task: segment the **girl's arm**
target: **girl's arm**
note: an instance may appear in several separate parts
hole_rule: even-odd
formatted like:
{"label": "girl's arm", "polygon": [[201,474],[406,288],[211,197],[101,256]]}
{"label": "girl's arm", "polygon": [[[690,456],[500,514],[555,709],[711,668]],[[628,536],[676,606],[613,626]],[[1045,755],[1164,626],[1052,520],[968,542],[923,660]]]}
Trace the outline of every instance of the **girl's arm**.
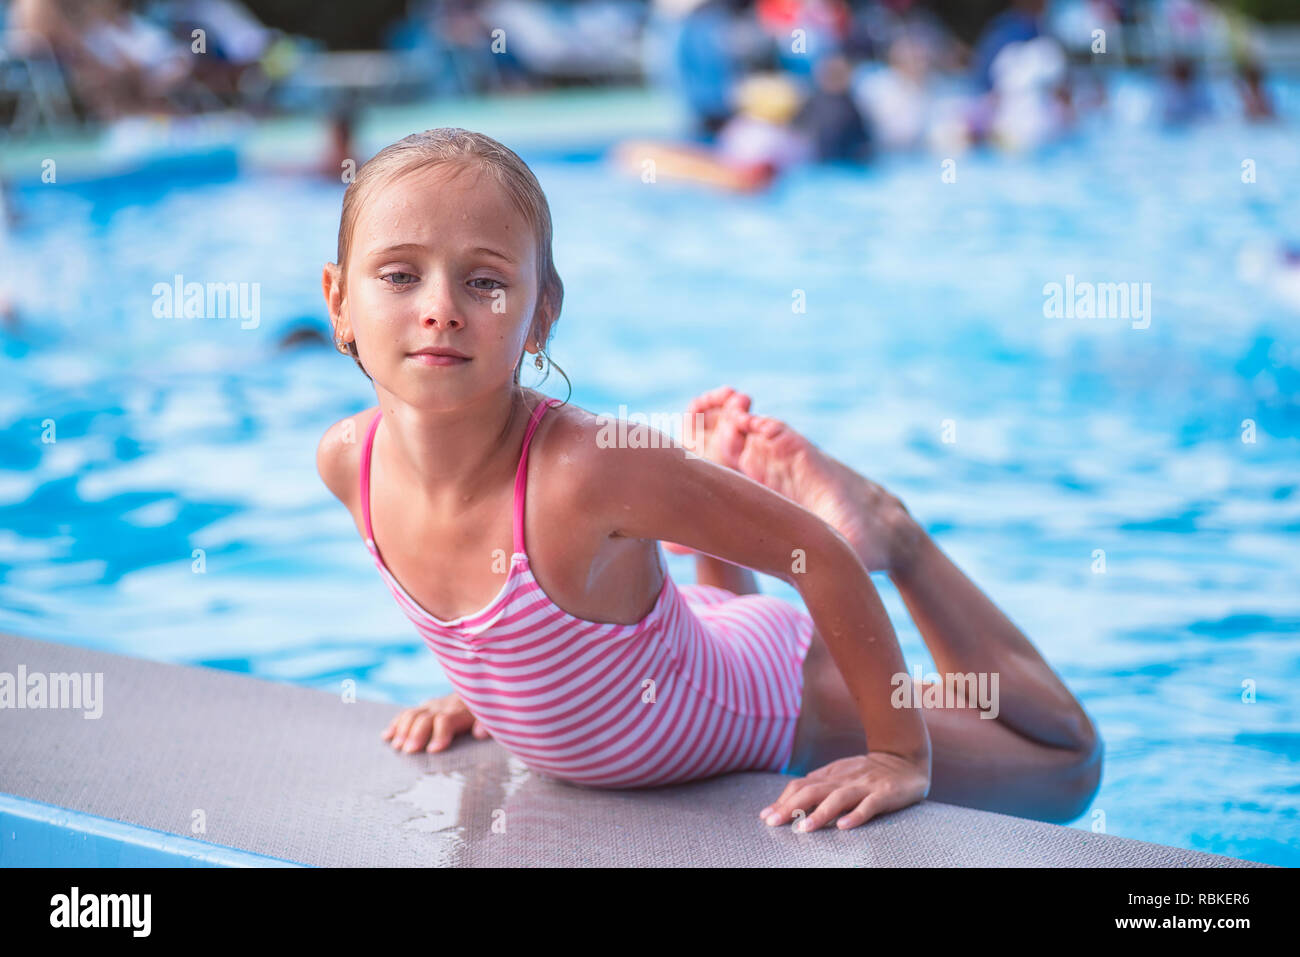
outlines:
{"label": "girl's arm", "polygon": [[[814,829],[844,810],[854,809],[847,826],[857,826],[876,814],[910,805],[927,796],[930,780],[930,741],[923,717],[918,709],[891,707],[892,676],[906,673],[905,661],[888,617],[868,574],[851,545],[838,532],[808,510],[739,473],[702,458],[691,458],[669,437],[649,428],[644,431],[659,448],[599,448],[594,424],[572,439],[570,453],[581,465],[572,473],[589,517],[614,536],[676,542],[712,556],[782,579],[798,590],[857,704],[872,760],[849,776],[839,775],[834,794],[822,795],[817,813],[809,816],[806,829]],[[832,763],[809,778],[835,767]]]}

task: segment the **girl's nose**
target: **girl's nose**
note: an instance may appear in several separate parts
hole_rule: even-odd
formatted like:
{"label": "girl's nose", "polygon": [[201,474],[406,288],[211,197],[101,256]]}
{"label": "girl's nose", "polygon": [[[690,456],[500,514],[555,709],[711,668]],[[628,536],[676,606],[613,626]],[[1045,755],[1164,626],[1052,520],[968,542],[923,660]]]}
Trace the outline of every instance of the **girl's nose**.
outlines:
{"label": "girl's nose", "polygon": [[464,321],[453,293],[452,283],[443,281],[431,283],[429,295],[421,305],[421,324],[428,326],[442,326],[452,328],[463,326]]}
{"label": "girl's nose", "polygon": [[422,317],[422,324],[432,327],[458,328],[463,326],[464,324],[458,314],[454,312],[445,313],[441,312],[431,312]]}

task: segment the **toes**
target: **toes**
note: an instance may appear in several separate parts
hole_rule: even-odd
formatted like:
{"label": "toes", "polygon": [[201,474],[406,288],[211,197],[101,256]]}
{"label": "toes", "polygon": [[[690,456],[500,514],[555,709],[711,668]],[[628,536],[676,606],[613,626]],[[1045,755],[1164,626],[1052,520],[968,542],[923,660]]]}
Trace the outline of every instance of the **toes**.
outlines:
{"label": "toes", "polygon": [[785,428],[785,424],[779,420],[773,418],[762,416],[746,415],[743,420],[745,429],[768,438],[773,438]]}
{"label": "toes", "polygon": [[688,415],[707,414],[721,409],[728,399],[735,391],[729,386],[722,386],[696,396],[688,404],[687,409]]}
{"label": "toes", "polygon": [[712,451],[719,463],[733,468],[737,465],[739,458],[745,447],[746,436],[743,430],[738,427],[736,417],[732,415],[723,415],[714,434]]}
{"label": "toes", "polygon": [[683,425],[683,444],[698,454],[702,453],[720,464],[734,468],[745,442],[751,397],[736,390],[731,385],[723,385],[702,394],[691,400],[687,407],[687,420]]}
{"label": "toes", "polygon": [[748,411],[751,404],[751,397],[744,393],[733,391],[725,400],[723,404],[724,410],[729,409],[738,413],[748,414]]}
{"label": "toes", "polygon": [[730,386],[723,385],[704,394],[703,398],[706,406],[710,408],[722,406],[735,390]]}

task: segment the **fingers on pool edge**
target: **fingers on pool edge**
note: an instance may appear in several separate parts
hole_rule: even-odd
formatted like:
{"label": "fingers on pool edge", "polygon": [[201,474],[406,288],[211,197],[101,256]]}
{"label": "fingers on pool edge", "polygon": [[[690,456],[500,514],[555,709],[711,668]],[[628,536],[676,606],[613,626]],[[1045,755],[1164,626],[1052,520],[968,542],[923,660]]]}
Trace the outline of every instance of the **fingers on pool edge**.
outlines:
{"label": "fingers on pool edge", "polygon": [[777,798],[765,810],[769,814],[760,814],[760,819],[768,823],[767,819],[773,813],[779,816],[779,820],[770,826],[777,826],[790,822],[792,814],[802,806],[803,791],[809,784],[806,778],[796,778],[788,783]]}
{"label": "fingers on pool edge", "polygon": [[414,719],[406,735],[406,739],[402,749],[407,752],[412,752],[422,749],[428,741],[427,736],[430,732],[430,716],[426,714],[420,714]]}
{"label": "fingers on pool edge", "polygon": [[873,820],[887,809],[884,805],[884,795],[880,792],[872,792],[865,797],[850,811],[842,816],[838,822],[838,828],[843,829],[850,829],[860,826]]}

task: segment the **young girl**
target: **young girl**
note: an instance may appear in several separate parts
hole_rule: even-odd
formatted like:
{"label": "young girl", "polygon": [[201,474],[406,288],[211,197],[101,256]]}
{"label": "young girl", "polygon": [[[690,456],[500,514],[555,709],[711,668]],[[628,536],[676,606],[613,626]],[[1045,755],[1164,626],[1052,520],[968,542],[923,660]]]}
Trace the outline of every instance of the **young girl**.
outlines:
{"label": "young girl", "polygon": [[[381,575],[440,663],[457,693],[401,712],[382,736],[404,752],[442,750],[461,731],[491,737],[535,771],[585,787],[649,787],[748,769],[803,773],[760,816],[772,825],[806,815],[802,828],[851,827],[926,798],[1054,820],[1071,820],[1087,806],[1100,776],[1101,743],[1086,714],[1022,634],[951,564],[896,500],[774,420],[749,415],[749,398],[724,387],[693,402],[683,446],[666,438],[609,448],[607,421],[519,386],[525,353],[542,369],[564,291],[552,260],[550,211],[535,177],[513,152],[487,137],[455,128],[407,136],[366,163],[344,196],[336,262],[324,268],[323,287],[337,342],[374,382],[379,405],[333,425],[319,444],[318,465],[323,480],[350,511]],[[894,692],[908,677],[898,642],[868,572],[892,574],[942,672],[997,672],[1004,695],[986,712],[962,702],[915,708]],[[699,584],[677,586],[663,568],[660,540],[696,551]],[[797,588],[810,613],[758,591],[748,568],[777,577]]]}

